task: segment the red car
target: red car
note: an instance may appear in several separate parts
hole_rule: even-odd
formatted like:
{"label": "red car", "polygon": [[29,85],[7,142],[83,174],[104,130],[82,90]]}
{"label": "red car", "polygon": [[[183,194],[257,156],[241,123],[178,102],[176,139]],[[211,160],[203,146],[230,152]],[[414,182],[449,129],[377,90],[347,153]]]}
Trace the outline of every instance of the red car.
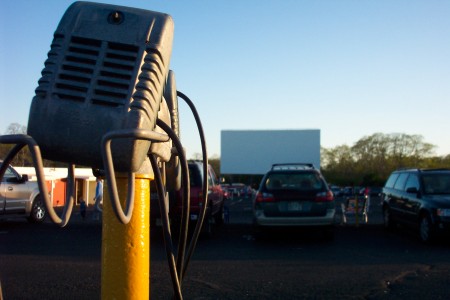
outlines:
{"label": "red car", "polygon": [[[213,225],[221,226],[224,222],[224,192],[212,167],[208,164],[208,188],[209,186],[208,199],[209,202],[204,222],[204,231],[210,233],[212,229]],[[199,161],[190,161],[188,164],[190,184],[190,213],[189,218],[192,223],[196,223],[203,207],[203,192],[202,188],[203,184],[203,163]],[[181,190],[170,195],[169,214],[171,222],[175,224],[181,220],[182,210],[182,190]],[[153,222],[159,223],[160,216],[159,211],[159,203],[158,205],[156,190],[153,190],[151,197],[152,208],[151,209]]]}
{"label": "red car", "polygon": [[[208,232],[212,229],[212,225],[222,225],[224,222],[224,192],[212,167],[208,164],[208,185],[209,189],[208,196],[208,207],[206,213],[204,224],[204,230]],[[188,163],[190,182],[190,220],[195,223],[198,219],[202,208],[203,208],[203,180],[204,176],[203,171],[203,163],[198,161],[191,161]],[[176,221],[181,219],[181,211],[182,207],[181,198],[181,190],[177,195],[177,200],[175,206],[171,209],[170,214],[171,218]]]}

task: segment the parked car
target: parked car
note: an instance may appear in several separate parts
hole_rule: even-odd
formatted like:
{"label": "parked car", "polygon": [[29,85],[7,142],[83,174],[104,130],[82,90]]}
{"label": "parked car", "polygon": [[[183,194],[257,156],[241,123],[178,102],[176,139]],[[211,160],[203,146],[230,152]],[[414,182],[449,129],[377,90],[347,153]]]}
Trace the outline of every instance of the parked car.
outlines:
{"label": "parked car", "polygon": [[[215,173],[212,167],[208,164],[208,201],[209,203],[207,209],[203,228],[205,232],[210,233],[212,229],[213,225],[221,226],[224,222],[224,193]],[[203,207],[203,180],[204,176],[203,171],[203,163],[198,161],[189,161],[188,165],[190,184],[190,213],[189,217],[191,222],[196,223],[200,215],[201,210]],[[181,220],[182,210],[182,190],[169,194],[169,216],[174,224]],[[152,199],[151,216],[156,224],[158,224],[160,219],[159,206],[157,199],[156,188],[151,194]]]}
{"label": "parked car", "polygon": [[[5,219],[19,217],[25,217],[31,222],[39,223],[44,221],[47,215],[45,204],[39,193],[37,182],[32,182],[28,180],[28,176],[19,174],[12,166],[8,166],[0,184],[0,219]],[[0,166],[3,164],[0,160]]]}
{"label": "parked car", "polygon": [[450,233],[450,169],[411,169],[394,171],[387,180],[381,195],[383,208],[384,224],[386,228],[392,228],[395,224],[399,223],[413,227],[418,229],[420,239],[424,242],[429,242],[433,240],[443,233]]}
{"label": "parked car", "polygon": [[331,186],[330,189],[332,190],[334,197],[339,197],[343,195],[343,191],[342,188],[341,188],[337,186]]}
{"label": "parked car", "polygon": [[354,197],[356,194],[356,196],[360,193],[361,189],[361,187],[349,186],[348,187],[344,187],[342,194],[343,196],[348,197]]}
{"label": "parked car", "polygon": [[229,192],[231,197],[238,197],[245,196],[247,190],[245,184],[241,183],[231,183],[231,184],[228,189]]}
{"label": "parked car", "polygon": [[366,187],[359,190],[359,194],[362,196],[366,197],[366,198],[370,196],[373,197],[379,197],[381,194],[382,188],[380,187],[370,186],[372,187]]}
{"label": "parked car", "polygon": [[230,191],[229,193],[228,189],[230,186],[230,184],[225,183],[221,183],[220,185],[224,193],[224,200],[230,199],[231,198],[230,195]]}
{"label": "parked car", "polygon": [[263,229],[269,227],[278,227],[282,226],[291,227],[314,227],[323,229],[327,236],[332,237],[333,233],[333,227],[336,209],[334,196],[323,176],[312,164],[296,164],[274,164],[269,172],[263,177],[258,190],[253,200],[253,205],[254,223],[257,229]]}

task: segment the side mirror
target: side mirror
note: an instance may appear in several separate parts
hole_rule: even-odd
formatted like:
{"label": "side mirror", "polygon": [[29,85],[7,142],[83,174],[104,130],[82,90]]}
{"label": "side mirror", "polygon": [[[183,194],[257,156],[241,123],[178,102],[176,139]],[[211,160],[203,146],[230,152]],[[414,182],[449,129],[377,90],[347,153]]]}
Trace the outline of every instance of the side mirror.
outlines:
{"label": "side mirror", "polygon": [[26,175],[22,175],[21,178],[21,182],[25,182],[29,181],[29,179],[28,175],[24,174]]}
{"label": "side mirror", "polygon": [[20,176],[16,177],[17,176],[11,177],[6,179],[7,182],[14,183],[23,183],[28,181],[29,179],[28,180],[28,175],[24,175]]}

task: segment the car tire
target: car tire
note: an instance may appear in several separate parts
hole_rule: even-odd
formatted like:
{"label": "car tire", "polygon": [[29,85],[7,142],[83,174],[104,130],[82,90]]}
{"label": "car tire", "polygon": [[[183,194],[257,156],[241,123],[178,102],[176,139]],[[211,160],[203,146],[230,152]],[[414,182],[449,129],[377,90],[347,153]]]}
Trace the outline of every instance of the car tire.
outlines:
{"label": "car tire", "polygon": [[28,218],[29,221],[35,223],[42,223],[45,219],[47,215],[47,211],[45,205],[45,204],[41,196],[37,196],[34,200],[32,206],[30,215]]}
{"label": "car tire", "polygon": [[384,228],[388,230],[391,230],[395,228],[395,224],[393,220],[392,221],[391,211],[389,207],[385,206],[383,209],[383,220]]}
{"label": "car tire", "polygon": [[434,240],[435,232],[430,216],[427,214],[425,214],[421,216],[419,224],[419,236],[421,241],[425,243],[429,243],[433,241]]}

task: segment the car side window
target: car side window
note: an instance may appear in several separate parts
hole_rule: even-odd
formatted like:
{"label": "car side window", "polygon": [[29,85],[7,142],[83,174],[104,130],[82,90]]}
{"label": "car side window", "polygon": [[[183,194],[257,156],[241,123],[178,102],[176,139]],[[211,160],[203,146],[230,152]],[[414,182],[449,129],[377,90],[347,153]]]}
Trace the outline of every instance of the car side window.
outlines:
{"label": "car side window", "polygon": [[395,174],[391,174],[391,175],[388,179],[385,185],[385,187],[389,188],[393,188],[396,181],[399,175],[398,173],[393,173]]}
{"label": "car side window", "polygon": [[404,190],[405,184],[407,180],[409,174],[407,173],[401,173],[396,181],[394,185],[394,189],[400,190]]}
{"label": "car side window", "polygon": [[410,175],[407,180],[405,187],[405,190],[407,190],[411,188],[416,188],[417,191],[419,191],[420,186],[418,176],[415,174],[410,174]]}
{"label": "car side window", "polygon": [[2,182],[5,182],[9,180],[7,179],[16,178],[17,178],[17,176],[9,166],[6,170],[6,171],[2,179]]}

